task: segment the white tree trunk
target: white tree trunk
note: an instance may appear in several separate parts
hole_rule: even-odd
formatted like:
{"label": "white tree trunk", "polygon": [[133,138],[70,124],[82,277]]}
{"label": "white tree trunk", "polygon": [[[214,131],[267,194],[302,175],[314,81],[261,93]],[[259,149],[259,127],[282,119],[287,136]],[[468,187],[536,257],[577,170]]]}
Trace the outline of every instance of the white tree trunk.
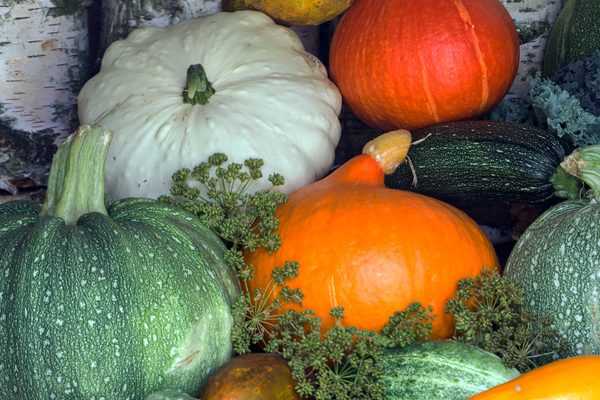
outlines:
{"label": "white tree trunk", "polygon": [[59,142],[72,131],[77,120],[76,97],[89,72],[90,61],[86,1],[76,0],[0,0],[0,188],[6,186],[10,179],[27,177],[41,184],[44,180],[55,144]]}
{"label": "white tree trunk", "polygon": [[546,42],[551,29],[564,3],[564,0],[501,0],[511,15],[517,26],[522,42],[520,49],[521,53],[521,59],[517,77],[510,91],[510,96],[526,97],[529,89],[527,83],[527,76],[532,73],[541,70]]}
{"label": "white tree trunk", "polygon": [[[102,7],[102,24],[100,44],[100,55],[102,55],[105,49],[116,40],[126,37],[129,32],[137,27],[148,26],[164,27],[196,17],[213,14],[222,10],[222,0],[103,0]],[[319,55],[319,28],[312,26],[290,27],[297,33],[303,42],[307,50],[315,55]]]}
{"label": "white tree trunk", "polygon": [[116,40],[126,37],[129,32],[137,27],[148,26],[165,27],[192,18],[215,13],[221,11],[221,0],[103,0],[102,7],[102,23],[100,45],[100,55],[102,55],[105,49]]}

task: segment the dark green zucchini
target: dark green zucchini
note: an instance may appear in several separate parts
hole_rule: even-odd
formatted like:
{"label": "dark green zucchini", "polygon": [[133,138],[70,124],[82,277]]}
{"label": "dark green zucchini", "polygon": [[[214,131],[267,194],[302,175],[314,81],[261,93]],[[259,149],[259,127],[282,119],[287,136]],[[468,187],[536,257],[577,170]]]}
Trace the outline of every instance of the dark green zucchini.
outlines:
{"label": "dark green zucchini", "polygon": [[399,167],[395,173],[385,178],[388,187],[415,191],[451,202],[479,202],[487,200],[519,201],[531,203],[540,202],[551,199],[555,191],[551,180],[565,156],[565,150],[559,139],[553,133],[528,126],[503,122],[481,121],[466,121],[438,125],[412,132],[415,139],[427,137],[423,142],[412,146],[409,156],[416,173],[416,186],[413,186],[413,174],[407,162]]}

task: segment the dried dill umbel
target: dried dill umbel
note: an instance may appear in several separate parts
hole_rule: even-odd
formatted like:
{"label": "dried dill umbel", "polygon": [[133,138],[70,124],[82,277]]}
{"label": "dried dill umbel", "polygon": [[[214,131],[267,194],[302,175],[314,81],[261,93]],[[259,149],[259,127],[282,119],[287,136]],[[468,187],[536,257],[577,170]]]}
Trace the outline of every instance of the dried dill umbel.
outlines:
{"label": "dried dill umbel", "polygon": [[524,308],[524,295],[517,285],[494,270],[486,270],[479,277],[461,280],[456,295],[448,302],[447,310],[455,318],[455,339],[476,346],[499,356],[508,367],[514,367],[524,372],[559,358],[564,351],[564,343],[558,332],[553,328],[551,319],[533,315]]}

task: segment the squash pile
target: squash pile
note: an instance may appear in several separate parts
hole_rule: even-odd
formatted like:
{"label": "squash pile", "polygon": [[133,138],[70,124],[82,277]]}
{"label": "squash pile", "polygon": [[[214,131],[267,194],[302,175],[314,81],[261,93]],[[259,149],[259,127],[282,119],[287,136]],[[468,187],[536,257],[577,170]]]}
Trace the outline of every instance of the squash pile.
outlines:
{"label": "squash pile", "polygon": [[[232,10],[162,28],[142,28],[109,46],[98,74],[86,83],[78,98],[81,128],[57,148],[43,205],[20,201],[0,205],[0,399],[50,400],[297,400],[308,397],[307,388],[297,384],[298,366],[285,350],[271,355],[265,343],[253,342],[252,353],[233,357],[234,325],[240,321],[239,305],[249,298],[252,307],[282,306],[262,333],[277,335],[277,322],[290,315],[310,315],[320,320],[314,342],[341,327],[352,329],[348,344],[379,335],[393,315],[420,303],[431,315],[430,338],[406,347],[386,346],[377,365],[348,364],[326,376],[307,378],[352,386],[355,371],[371,367],[383,376],[380,399],[519,400],[600,399],[597,378],[600,366],[600,143],[579,149],[550,130],[519,123],[484,120],[511,88],[519,65],[519,33],[500,0],[238,0],[225,5]],[[501,274],[522,292],[522,309],[538,318],[550,317],[564,347],[559,359],[539,367],[533,359],[531,371],[519,371],[491,352],[454,340],[461,327],[446,308],[464,282],[487,271]],[[186,196],[205,199],[220,191],[236,196],[245,191],[261,195],[278,181],[281,172],[288,201],[276,208],[276,222],[268,223],[282,243],[240,249],[234,237],[215,234],[204,220],[158,197],[170,194],[184,205]],[[532,203],[544,211],[517,241],[505,267],[499,260],[493,244],[475,220],[450,202],[456,201]],[[583,2],[569,0],[549,42],[547,68],[555,68],[585,52],[574,44],[580,36],[571,19],[585,20]],[[369,141],[360,153],[334,169],[335,149],[340,140],[342,99],[365,124],[386,132]],[[296,34],[279,23],[319,25],[344,13],[331,40],[329,66],[306,52]],[[300,265],[283,288],[273,284],[290,261]],[[211,173],[214,154],[226,153],[234,164]],[[232,233],[243,215],[224,215],[220,232]],[[500,298],[485,304],[467,298],[468,309],[493,310]],[[242,174],[255,183],[229,188],[227,177]],[[218,214],[206,199],[194,211]],[[327,367],[328,361],[305,355],[313,367]],[[263,228],[259,220],[249,222],[248,236]],[[282,293],[298,297],[298,301],[279,304]],[[332,357],[344,358],[344,349],[331,345]],[[194,181],[194,177],[213,178],[207,188]],[[230,198],[224,197],[222,210],[231,210]],[[308,324],[299,323],[296,332],[310,331]],[[262,207],[249,201],[240,210]],[[318,398],[338,398],[336,392]],[[584,45],[600,47],[593,39]]]}

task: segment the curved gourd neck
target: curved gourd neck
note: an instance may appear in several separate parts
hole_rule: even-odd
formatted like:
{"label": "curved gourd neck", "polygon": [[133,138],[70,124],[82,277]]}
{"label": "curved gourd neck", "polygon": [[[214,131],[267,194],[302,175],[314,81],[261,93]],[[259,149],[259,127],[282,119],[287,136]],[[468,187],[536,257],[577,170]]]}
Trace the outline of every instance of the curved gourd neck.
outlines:
{"label": "curved gourd neck", "polygon": [[64,220],[67,225],[74,225],[82,215],[95,212],[108,215],[104,202],[105,191],[104,184],[104,174],[105,164],[111,138],[111,132],[100,127],[82,126],[60,146],[54,156],[50,172],[46,198],[41,214],[60,218]]}
{"label": "curved gourd neck", "polygon": [[200,64],[190,65],[187,71],[186,86],[182,94],[184,103],[194,105],[204,105],[208,104],[210,98],[215,94],[215,90],[208,78],[204,67]]}
{"label": "curved gourd neck", "polygon": [[560,168],[569,175],[578,179],[586,184],[590,189],[596,201],[600,200],[600,145],[593,145],[578,149],[568,156],[565,159],[561,164]]}
{"label": "curved gourd neck", "polygon": [[336,181],[376,185],[384,185],[384,175],[392,174],[397,168],[401,164],[405,161],[412,142],[412,137],[410,132],[406,130],[395,130],[381,135],[369,142],[364,146],[362,154],[352,159],[345,164],[330,177]]}

